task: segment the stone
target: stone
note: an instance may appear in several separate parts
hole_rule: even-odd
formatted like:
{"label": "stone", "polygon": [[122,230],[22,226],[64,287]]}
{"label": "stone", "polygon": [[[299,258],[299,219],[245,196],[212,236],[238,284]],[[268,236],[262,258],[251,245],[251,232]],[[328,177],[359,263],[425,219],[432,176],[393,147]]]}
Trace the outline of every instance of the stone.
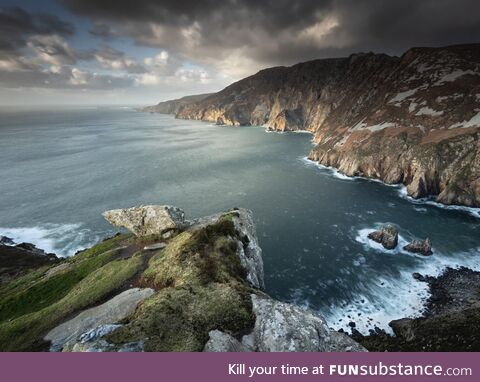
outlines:
{"label": "stone", "polygon": [[185,226],[185,215],[183,210],[177,207],[165,205],[148,205],[123,209],[118,209],[107,211],[102,214],[105,219],[114,226],[126,228],[137,236],[145,236],[161,234],[165,231],[175,229],[183,229]]}
{"label": "stone", "polygon": [[239,341],[230,335],[222,332],[218,330],[213,330],[209,332],[209,339],[206,344],[203,351],[206,352],[246,352],[250,351],[248,347],[244,345]]}
{"label": "stone", "polygon": [[65,345],[70,346],[79,341],[84,334],[102,325],[114,324],[119,322],[134,312],[139,303],[149,297],[154,293],[153,289],[147,288],[143,289],[137,288],[132,288],[121,293],[104,303],[100,305],[83,311],[70,320],[61,324],[50,331],[43,339],[51,342],[51,351],[60,351]]}
{"label": "stone", "polygon": [[389,249],[387,250],[395,249],[398,244],[398,230],[392,225],[388,224],[383,226],[380,230],[375,231],[368,234],[368,238],[374,241],[382,244],[384,248]]}
{"label": "stone", "polygon": [[145,246],[143,249],[147,251],[153,251],[162,249],[166,247],[167,246],[166,243],[162,242],[158,243],[157,243],[150,245]]}
{"label": "stone", "polygon": [[44,250],[37,248],[34,244],[30,243],[24,243],[26,242],[16,245],[17,248],[20,248],[30,252],[34,254],[42,255],[46,255],[46,253]]}
{"label": "stone", "polygon": [[293,304],[285,303],[266,297],[262,297],[252,294],[253,311],[256,317],[255,326],[252,333],[241,340],[244,345],[249,344],[253,351],[268,352],[314,352],[337,351],[355,351],[360,352],[367,351],[362,346],[346,335],[330,329],[323,318],[310,310],[305,310]]}
{"label": "stone", "polygon": [[423,255],[424,256],[429,256],[433,254],[432,250],[432,246],[431,242],[429,238],[424,239],[426,240],[415,240],[417,239],[412,240],[412,242],[407,245],[403,247],[403,249],[409,252]]}

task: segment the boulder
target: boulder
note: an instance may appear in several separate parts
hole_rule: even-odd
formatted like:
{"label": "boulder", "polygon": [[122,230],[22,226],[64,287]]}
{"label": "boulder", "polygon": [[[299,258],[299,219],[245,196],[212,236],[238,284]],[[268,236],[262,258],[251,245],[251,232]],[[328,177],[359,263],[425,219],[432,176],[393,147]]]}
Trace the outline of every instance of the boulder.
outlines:
{"label": "boulder", "polygon": [[218,330],[213,330],[209,332],[209,339],[204,348],[203,352],[246,352],[251,351],[248,347],[244,345],[239,341],[230,335],[222,332]]}
{"label": "boulder", "polygon": [[410,243],[407,245],[402,248],[408,252],[420,254],[424,256],[429,256],[433,254],[432,250],[432,246],[431,242],[429,238],[424,239],[426,240],[414,240]]}
{"label": "boulder", "polygon": [[388,224],[383,226],[380,230],[375,231],[368,234],[368,238],[383,245],[383,247],[389,250],[396,248],[398,244],[398,230],[392,225]]}
{"label": "boulder", "polygon": [[145,236],[161,234],[165,231],[175,229],[181,229],[185,227],[185,215],[183,210],[177,207],[165,205],[148,205],[124,209],[118,209],[107,211],[102,214],[105,219],[114,226],[126,228],[137,236]]}
{"label": "boulder", "polygon": [[244,351],[269,352],[365,352],[365,348],[346,335],[329,328],[323,318],[312,311],[303,309],[293,304],[285,303],[275,300],[267,296],[252,294],[253,313],[256,317],[255,326],[251,333],[243,336],[241,342],[237,340],[228,334],[216,330],[209,333],[210,337],[203,351]]}
{"label": "boulder", "polygon": [[119,294],[103,304],[83,311],[75,317],[68,321],[61,324],[50,331],[44,338],[47,341],[51,341],[51,351],[60,351],[66,345],[67,348],[72,348],[76,342],[82,343],[82,339],[87,338],[91,340],[93,336],[87,334],[93,330],[103,325],[113,324],[117,323],[127,317],[134,312],[139,303],[152,295],[155,292],[149,288],[142,289],[138,288],[132,288]]}

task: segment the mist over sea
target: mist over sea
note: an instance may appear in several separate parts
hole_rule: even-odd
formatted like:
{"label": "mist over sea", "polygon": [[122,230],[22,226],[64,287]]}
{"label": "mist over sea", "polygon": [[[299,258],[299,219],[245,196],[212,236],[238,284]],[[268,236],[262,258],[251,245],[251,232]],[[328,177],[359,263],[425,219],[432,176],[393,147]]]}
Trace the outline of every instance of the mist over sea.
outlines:
{"label": "mist over sea", "polygon": [[[278,299],[295,302],[321,312],[334,328],[346,327],[351,319],[364,332],[376,325],[387,329],[390,320],[418,313],[427,295],[426,284],[414,281],[412,271],[435,275],[447,266],[465,265],[480,270],[480,219],[476,210],[442,208],[431,203],[411,202],[400,187],[387,186],[378,182],[344,177],[332,170],[319,167],[304,159],[311,147],[311,135],[267,133],[260,127],[221,127],[202,122],[177,120],[170,116],[137,112],[130,108],[105,107],[48,110],[0,109],[0,233],[20,241],[32,242],[45,250],[68,256],[116,232],[100,215],[105,210],[144,204],[171,204],[184,208],[188,217],[202,216],[237,206],[253,210],[264,258],[267,292]],[[401,250],[387,251],[366,239],[370,231],[387,222],[398,225],[401,245],[414,238],[431,237],[435,254],[427,258],[411,255]]]}

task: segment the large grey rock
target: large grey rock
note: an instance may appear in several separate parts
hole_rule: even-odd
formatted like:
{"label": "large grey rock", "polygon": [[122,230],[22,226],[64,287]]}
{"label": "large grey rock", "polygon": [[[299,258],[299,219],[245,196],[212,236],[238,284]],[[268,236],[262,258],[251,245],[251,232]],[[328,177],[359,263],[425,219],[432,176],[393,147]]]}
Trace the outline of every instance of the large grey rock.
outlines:
{"label": "large grey rock", "polygon": [[388,224],[383,226],[380,230],[372,232],[368,234],[368,238],[372,240],[382,244],[384,248],[391,250],[395,248],[398,244],[398,231],[393,225]]}
{"label": "large grey rock", "polygon": [[[340,351],[366,351],[363,347],[347,336],[330,329],[322,317],[309,310],[305,310],[296,305],[280,302],[273,299],[260,297],[252,294],[253,311],[256,316],[256,323],[252,334],[254,347],[254,351],[271,352],[317,352]],[[245,338],[245,341],[252,343],[252,338]]]}
{"label": "large grey rock", "polygon": [[132,288],[119,294],[103,304],[86,310],[82,312],[72,319],[52,329],[44,338],[47,341],[51,341],[51,351],[59,351],[66,345],[71,347],[73,343],[81,341],[81,336],[100,326],[119,322],[134,312],[139,303],[152,295],[155,292],[149,288],[142,289],[138,288]]}
{"label": "large grey rock", "polygon": [[137,236],[145,236],[159,234],[167,230],[184,228],[185,224],[185,215],[183,210],[177,207],[165,205],[147,205],[123,209],[118,209],[107,211],[102,214],[105,219],[114,226],[126,228]]}
{"label": "large grey rock", "polygon": [[229,335],[216,330],[209,333],[209,339],[203,351],[229,352],[234,351],[279,352],[366,352],[365,348],[346,335],[329,328],[322,317],[309,310],[305,310],[293,304],[283,303],[266,296],[260,296],[252,294],[253,311],[256,317],[256,321],[253,331],[242,338],[241,342]]}
{"label": "large grey rock", "polygon": [[230,335],[226,333],[222,332],[218,330],[214,330],[209,332],[209,339],[203,350],[205,352],[246,352],[251,351],[248,347],[244,345],[239,341]]}

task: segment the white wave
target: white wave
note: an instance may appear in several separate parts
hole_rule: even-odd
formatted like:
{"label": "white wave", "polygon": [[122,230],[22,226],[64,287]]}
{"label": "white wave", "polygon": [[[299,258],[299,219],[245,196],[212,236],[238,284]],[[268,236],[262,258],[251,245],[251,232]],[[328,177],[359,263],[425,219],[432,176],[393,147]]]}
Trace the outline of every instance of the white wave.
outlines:
{"label": "white wave", "polygon": [[348,176],[339,172],[336,168],[320,164],[305,157],[300,157],[299,159],[308,166],[313,166],[326,171],[332,176],[339,179],[353,181],[360,180],[379,183],[385,186],[399,189],[398,190],[398,195],[402,198],[407,200],[412,203],[428,205],[447,210],[453,210],[465,212],[477,218],[480,218],[480,208],[468,207],[466,206],[450,205],[439,203],[429,198],[425,198],[415,199],[408,195],[407,188],[402,184],[388,184],[379,179],[371,178],[360,176]]}
{"label": "white wave", "polygon": [[429,295],[428,283],[416,281],[412,276],[413,271],[430,276],[438,276],[448,267],[457,268],[463,266],[476,270],[480,270],[480,258],[478,254],[479,248],[453,254],[448,256],[434,249],[434,255],[429,257],[423,257],[410,254],[401,248],[408,242],[405,238],[399,236],[399,244],[396,250],[386,250],[380,244],[368,239],[367,235],[374,230],[361,228],[358,232],[356,239],[371,251],[394,254],[396,256],[407,254],[424,261],[415,262],[415,267],[410,269],[402,269],[397,277],[388,278],[380,277],[372,283],[362,285],[364,291],[356,296],[355,300],[340,302],[323,313],[329,324],[336,329],[349,330],[349,322],[353,320],[356,324],[356,329],[365,334],[376,326],[388,332],[393,333],[388,323],[393,320],[408,317],[414,318],[421,316]]}
{"label": "white wave", "polygon": [[430,198],[425,198],[415,199],[408,195],[407,188],[403,185],[398,185],[399,189],[398,193],[400,197],[405,199],[415,204],[424,205],[428,205],[447,210],[452,210],[465,212],[477,218],[480,218],[480,208],[471,207],[455,205],[449,205],[440,203],[435,201]]}
{"label": "white wave", "polygon": [[99,238],[92,234],[89,230],[82,228],[80,224],[45,224],[41,226],[25,227],[13,227],[15,228],[0,227],[0,234],[12,238],[15,243],[20,243],[25,242],[34,244],[37,248],[42,249],[48,253],[54,253],[60,256],[65,257],[71,256],[80,250],[87,248],[97,242]]}

